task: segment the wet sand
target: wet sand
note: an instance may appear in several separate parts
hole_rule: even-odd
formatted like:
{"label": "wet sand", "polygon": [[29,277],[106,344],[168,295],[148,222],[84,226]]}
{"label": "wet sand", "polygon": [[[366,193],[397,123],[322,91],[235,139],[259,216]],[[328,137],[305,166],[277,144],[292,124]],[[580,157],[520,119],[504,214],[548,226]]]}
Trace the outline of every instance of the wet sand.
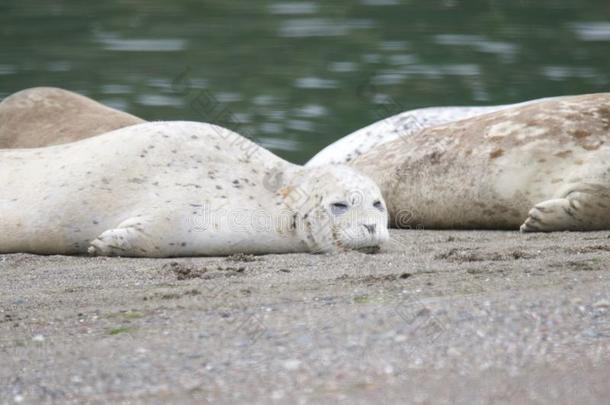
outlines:
{"label": "wet sand", "polygon": [[304,254],[182,259],[134,259],[20,255],[0,255],[0,403],[68,402],[115,402],[144,403],[179,402],[252,403],[372,403],[463,404],[503,403],[602,404],[610,400],[610,232],[538,234],[523,235],[517,232],[423,231],[392,231],[393,240],[377,254],[308,255]]}

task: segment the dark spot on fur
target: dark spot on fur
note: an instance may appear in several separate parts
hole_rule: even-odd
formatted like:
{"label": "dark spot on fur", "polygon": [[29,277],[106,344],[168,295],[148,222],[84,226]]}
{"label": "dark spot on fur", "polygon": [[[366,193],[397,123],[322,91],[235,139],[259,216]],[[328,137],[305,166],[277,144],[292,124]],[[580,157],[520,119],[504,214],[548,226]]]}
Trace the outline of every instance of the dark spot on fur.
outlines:
{"label": "dark spot on fur", "polygon": [[599,107],[597,110],[598,114],[605,118],[610,118],[610,108],[608,107]]}
{"label": "dark spot on fur", "polygon": [[574,132],[573,130],[573,135],[578,139],[583,139],[590,136],[591,135],[588,131],[580,130],[575,130]]}
{"label": "dark spot on fur", "polygon": [[440,163],[440,160],[443,154],[442,152],[438,151],[433,151],[432,153],[428,155],[428,158],[431,164],[436,164]]}
{"label": "dark spot on fur", "polygon": [[490,153],[490,159],[495,159],[503,155],[504,154],[504,150],[500,148],[499,148],[497,149],[496,149]]}
{"label": "dark spot on fur", "polygon": [[603,142],[598,142],[594,144],[582,144],[583,149],[590,151],[599,149]]}
{"label": "dark spot on fur", "polygon": [[554,156],[562,158],[565,158],[571,154],[572,154],[572,151],[568,150],[563,151],[559,152],[558,152],[554,154]]}

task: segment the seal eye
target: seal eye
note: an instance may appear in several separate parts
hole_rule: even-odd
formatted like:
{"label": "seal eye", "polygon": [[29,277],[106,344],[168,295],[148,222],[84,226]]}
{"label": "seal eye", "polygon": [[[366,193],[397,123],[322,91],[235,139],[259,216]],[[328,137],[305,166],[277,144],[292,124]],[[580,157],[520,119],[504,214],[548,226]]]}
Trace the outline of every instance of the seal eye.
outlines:
{"label": "seal eye", "polygon": [[382,205],[381,201],[378,200],[373,203],[373,205],[374,207],[379,210],[382,211],[384,210],[383,203]]}
{"label": "seal eye", "polygon": [[339,202],[331,204],[331,210],[334,215],[340,215],[344,213],[348,210],[348,204],[343,202]]}

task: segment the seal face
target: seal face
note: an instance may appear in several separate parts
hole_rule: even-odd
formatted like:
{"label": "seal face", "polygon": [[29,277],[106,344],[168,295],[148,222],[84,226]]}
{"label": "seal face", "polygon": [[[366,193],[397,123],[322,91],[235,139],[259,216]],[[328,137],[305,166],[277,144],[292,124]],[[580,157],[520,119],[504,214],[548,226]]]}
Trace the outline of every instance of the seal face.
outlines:
{"label": "seal face", "polygon": [[306,241],[309,250],[322,252],[352,249],[364,249],[378,246],[380,241],[385,242],[389,237],[387,229],[388,218],[386,208],[379,189],[374,182],[346,166],[323,166],[304,170],[291,181],[298,187],[290,186],[282,188],[280,192],[284,194],[286,205],[295,212],[296,229],[300,239]]}
{"label": "seal face", "polygon": [[525,232],[537,231],[588,230],[610,229],[610,92],[582,96],[560,97],[430,128],[400,139],[383,144],[355,159],[351,165],[372,178],[380,186],[390,210],[391,224],[398,227],[458,228],[519,229]]}
{"label": "seal face", "polygon": [[548,99],[541,99],[515,104],[488,106],[460,107],[431,107],[411,110],[386,118],[354,132],[342,138],[323,149],[306,163],[308,167],[326,164],[347,164],[352,160],[380,145],[418,132],[431,127],[503,110],[539,102]]}
{"label": "seal face", "polygon": [[310,169],[290,164],[232,131],[214,125],[190,122],[155,122],[135,125],[69,144],[32,149],[0,150],[0,253],[80,254],[88,252],[93,255],[154,257],[305,252],[328,252],[376,247],[388,239],[386,207],[378,187],[367,177],[346,166],[327,166]]}
{"label": "seal face", "polygon": [[145,122],[139,118],[103,105],[91,99],[63,89],[48,87],[39,87],[24,90],[11,95],[0,102],[0,148],[31,148],[72,142],[128,126]]}

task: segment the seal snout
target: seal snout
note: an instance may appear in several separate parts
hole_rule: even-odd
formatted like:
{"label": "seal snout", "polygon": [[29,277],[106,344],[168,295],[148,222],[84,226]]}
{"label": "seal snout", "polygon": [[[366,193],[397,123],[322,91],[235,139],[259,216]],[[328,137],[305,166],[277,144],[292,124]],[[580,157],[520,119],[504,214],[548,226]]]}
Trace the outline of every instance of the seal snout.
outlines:
{"label": "seal snout", "polygon": [[376,230],[376,224],[363,224],[363,225],[369,233],[369,234],[374,235]]}

